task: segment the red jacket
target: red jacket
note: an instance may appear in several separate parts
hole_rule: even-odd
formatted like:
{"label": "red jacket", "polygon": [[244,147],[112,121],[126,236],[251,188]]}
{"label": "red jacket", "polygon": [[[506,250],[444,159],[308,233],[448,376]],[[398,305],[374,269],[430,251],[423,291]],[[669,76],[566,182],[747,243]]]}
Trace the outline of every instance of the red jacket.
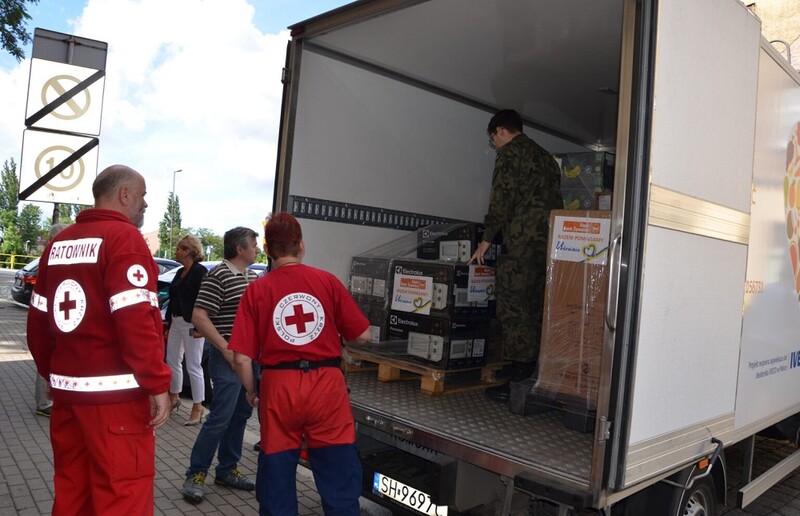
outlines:
{"label": "red jacket", "polygon": [[53,399],[82,404],[118,403],[165,392],[169,389],[171,373],[164,361],[162,322],[156,295],[157,267],[140,232],[124,215],[112,210],[90,209],[79,213],[75,224],[64,229],[46,248],[40,260],[39,271],[28,314],[27,330],[28,344],[40,374],[51,383]]}

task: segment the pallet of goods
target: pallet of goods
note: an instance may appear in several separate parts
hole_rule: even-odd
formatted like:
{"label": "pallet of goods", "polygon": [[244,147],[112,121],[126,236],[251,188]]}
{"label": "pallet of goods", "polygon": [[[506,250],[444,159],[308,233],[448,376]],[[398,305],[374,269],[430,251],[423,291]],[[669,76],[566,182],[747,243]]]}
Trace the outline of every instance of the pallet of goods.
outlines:
{"label": "pallet of goods", "polygon": [[342,366],[345,372],[377,371],[378,380],[382,382],[403,381],[420,381],[420,393],[428,395],[438,395],[482,389],[503,383],[503,380],[497,380],[496,373],[505,366],[506,362],[495,362],[478,366],[444,369],[408,359],[408,357],[349,346],[345,350],[345,359]]}

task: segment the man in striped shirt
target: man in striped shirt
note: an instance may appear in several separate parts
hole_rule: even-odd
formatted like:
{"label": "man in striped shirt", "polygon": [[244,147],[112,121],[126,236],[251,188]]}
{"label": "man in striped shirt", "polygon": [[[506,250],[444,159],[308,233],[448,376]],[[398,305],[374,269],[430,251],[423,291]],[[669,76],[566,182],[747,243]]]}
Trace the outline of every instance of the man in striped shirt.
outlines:
{"label": "man in striped shirt", "polygon": [[209,367],[214,393],[208,418],[201,428],[193,447],[182,492],[185,499],[191,503],[198,503],[203,500],[205,480],[215,454],[218,459],[214,484],[250,491],[254,490],[255,484],[238,469],[238,463],[241,457],[244,431],[252,410],[245,397],[241,382],[234,369],[233,354],[228,345],[240,299],[249,283],[257,278],[256,273],[247,269],[256,259],[259,250],[256,239],[257,233],[249,228],[235,227],[224,234],[224,260],[207,274],[202,282],[192,315],[192,323],[211,345],[209,360]]}

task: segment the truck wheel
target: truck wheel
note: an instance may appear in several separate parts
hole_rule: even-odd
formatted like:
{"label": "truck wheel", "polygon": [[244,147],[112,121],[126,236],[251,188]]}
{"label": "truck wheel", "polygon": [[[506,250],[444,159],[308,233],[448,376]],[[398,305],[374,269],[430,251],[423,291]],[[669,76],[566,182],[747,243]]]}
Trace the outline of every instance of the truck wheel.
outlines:
{"label": "truck wheel", "polygon": [[717,516],[716,500],[713,481],[710,476],[696,481],[692,488],[684,492],[683,496],[678,506],[678,511],[674,514],[677,516]]}

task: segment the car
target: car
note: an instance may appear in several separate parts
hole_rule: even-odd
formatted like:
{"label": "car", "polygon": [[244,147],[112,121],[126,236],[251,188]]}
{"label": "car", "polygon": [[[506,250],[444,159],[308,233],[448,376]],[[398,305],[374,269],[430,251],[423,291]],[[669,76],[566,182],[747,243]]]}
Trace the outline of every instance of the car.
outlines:
{"label": "car", "polygon": [[249,269],[256,272],[259,278],[265,274],[269,271],[269,267],[267,264],[259,263],[255,263],[250,265],[249,264],[248,269]]}
{"label": "car", "polygon": [[176,274],[182,270],[182,265],[178,264],[178,267],[173,268],[160,274],[157,279],[157,296],[159,307],[163,308],[164,304],[168,301],[169,295],[169,288]]}
{"label": "car", "polygon": [[165,258],[154,257],[154,260],[158,266],[159,270],[159,275],[163,274],[173,269],[181,267],[181,264],[177,261]]}
{"label": "car", "polygon": [[32,292],[38,275],[39,265],[39,258],[36,258],[21,269],[16,272],[14,284],[11,289],[12,300],[17,303],[27,307],[30,303]]}

